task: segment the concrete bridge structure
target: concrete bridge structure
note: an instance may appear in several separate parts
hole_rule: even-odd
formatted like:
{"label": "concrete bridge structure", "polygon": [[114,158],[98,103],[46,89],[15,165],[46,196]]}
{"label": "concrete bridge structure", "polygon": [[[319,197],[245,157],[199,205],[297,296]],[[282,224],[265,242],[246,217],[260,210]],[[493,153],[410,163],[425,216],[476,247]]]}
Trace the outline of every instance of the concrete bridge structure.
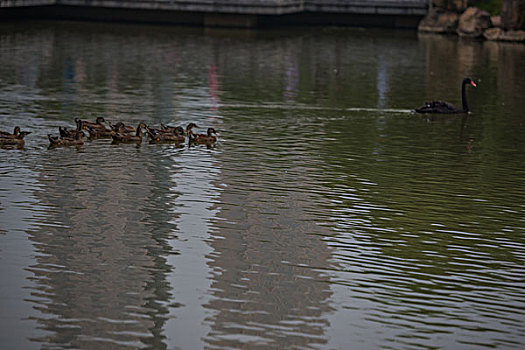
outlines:
{"label": "concrete bridge structure", "polygon": [[245,27],[322,24],[357,26],[374,26],[415,28],[420,20],[429,10],[430,0],[0,0],[0,18],[40,18],[115,21],[150,22],[157,23],[236,27]]}

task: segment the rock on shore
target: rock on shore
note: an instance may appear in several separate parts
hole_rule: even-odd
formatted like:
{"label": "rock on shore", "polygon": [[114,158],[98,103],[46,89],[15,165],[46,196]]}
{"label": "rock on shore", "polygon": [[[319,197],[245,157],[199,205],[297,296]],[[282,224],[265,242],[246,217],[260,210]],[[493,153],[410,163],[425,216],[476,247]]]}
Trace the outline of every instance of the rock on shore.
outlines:
{"label": "rock on shore", "polygon": [[439,33],[443,34],[454,33],[456,32],[459,20],[459,14],[454,12],[448,12],[441,9],[435,8],[431,8],[427,16],[422,19],[418,27],[418,31],[422,32]]}
{"label": "rock on shore", "polygon": [[498,41],[519,42],[525,42],[525,30],[520,30],[516,31],[514,30],[510,30],[506,31],[501,28],[493,27],[495,28],[490,28],[484,31],[483,35],[485,39],[493,41]]}
{"label": "rock on shore", "polygon": [[458,27],[456,32],[460,37],[475,38],[483,37],[483,34],[485,30],[491,27],[491,21],[490,14],[487,12],[475,7],[470,7],[464,12],[463,12],[459,18]]}
{"label": "rock on shore", "polygon": [[525,0],[503,0],[502,5],[501,16],[490,17],[489,13],[473,6],[473,0],[433,0],[431,9],[425,18],[421,20],[418,29],[421,32],[427,32],[445,34],[456,34],[461,37],[466,38],[484,38],[488,40],[510,41],[517,42],[525,42]]}

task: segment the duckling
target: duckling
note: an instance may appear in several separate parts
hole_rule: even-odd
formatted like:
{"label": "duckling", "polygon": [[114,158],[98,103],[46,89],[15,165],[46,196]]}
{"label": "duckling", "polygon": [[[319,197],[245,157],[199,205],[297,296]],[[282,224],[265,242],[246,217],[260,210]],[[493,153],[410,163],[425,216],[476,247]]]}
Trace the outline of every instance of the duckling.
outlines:
{"label": "duckling", "polygon": [[217,140],[217,134],[215,130],[215,129],[211,127],[207,129],[207,134],[196,134],[192,132],[191,133],[189,137],[189,139],[190,143],[201,144],[211,144],[216,142]]}
{"label": "duckling", "polygon": [[53,136],[49,134],[48,133],[48,138],[50,142],[50,147],[67,146],[80,146],[84,144],[84,136],[85,136],[84,132],[80,131],[81,132],[76,133],[74,137],[67,137]]}
{"label": "duckling", "polygon": [[31,134],[31,132],[25,131],[21,131],[14,137],[0,137],[0,146],[9,146],[13,145],[22,147],[25,143],[24,139],[26,135]]}
{"label": "duckling", "polygon": [[21,130],[19,126],[15,126],[12,134],[8,132],[4,131],[0,131],[0,137],[3,138],[9,137],[10,138],[14,138],[18,136]]}
{"label": "duckling", "polygon": [[147,125],[142,122],[137,126],[135,135],[129,134],[117,133],[116,135],[112,135],[113,141],[113,142],[134,143],[140,143],[142,140],[142,136],[141,132],[143,128],[147,130]]}
{"label": "duckling", "polygon": [[105,127],[103,123],[105,122],[105,119],[102,117],[97,117],[95,122],[92,122],[80,120],[76,118],[75,117],[75,122],[76,122],[80,121],[82,124],[82,128],[86,130],[89,128],[87,127],[96,128],[101,128],[105,129]]}

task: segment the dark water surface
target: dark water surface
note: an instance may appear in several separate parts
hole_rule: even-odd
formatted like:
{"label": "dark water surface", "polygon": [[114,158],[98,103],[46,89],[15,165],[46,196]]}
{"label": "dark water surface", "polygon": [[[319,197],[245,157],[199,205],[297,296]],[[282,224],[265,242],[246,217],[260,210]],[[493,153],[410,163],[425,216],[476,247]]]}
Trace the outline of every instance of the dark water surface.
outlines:
{"label": "dark water surface", "polygon": [[[16,124],[31,131],[24,149],[0,149],[0,342],[5,349],[99,349],[104,348],[245,349],[524,349],[525,338],[525,45],[457,41],[454,37],[418,36],[411,32],[323,28],[289,30],[233,31],[123,25],[36,22],[0,24],[0,129],[11,131]],[[113,145],[107,140],[88,141],[83,147],[48,149],[47,133],[58,134],[57,126],[74,126],[74,117],[92,120],[101,115],[111,122],[186,125],[189,121],[219,130],[221,140],[214,148],[164,145]],[[460,105],[460,83],[464,76],[473,77],[479,88],[468,90],[471,115],[433,118],[409,112],[426,100],[437,97]]]}

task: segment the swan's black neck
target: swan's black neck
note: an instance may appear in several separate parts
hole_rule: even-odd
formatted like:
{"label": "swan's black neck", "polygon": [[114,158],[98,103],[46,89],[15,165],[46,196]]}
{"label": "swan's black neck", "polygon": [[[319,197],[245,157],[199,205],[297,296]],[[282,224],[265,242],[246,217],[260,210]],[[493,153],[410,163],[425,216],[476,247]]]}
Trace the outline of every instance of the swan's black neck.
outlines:
{"label": "swan's black neck", "polygon": [[469,111],[466,92],[466,85],[468,84],[467,80],[464,80],[462,84],[462,111],[466,113]]}

